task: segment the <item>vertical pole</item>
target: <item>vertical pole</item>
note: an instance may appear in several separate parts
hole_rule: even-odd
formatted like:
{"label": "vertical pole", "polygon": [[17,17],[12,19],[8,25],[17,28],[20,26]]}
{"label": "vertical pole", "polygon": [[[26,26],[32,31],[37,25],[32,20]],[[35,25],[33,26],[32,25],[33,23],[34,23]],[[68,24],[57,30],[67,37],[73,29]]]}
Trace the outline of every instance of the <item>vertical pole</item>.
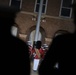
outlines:
{"label": "vertical pole", "polygon": [[42,12],[43,0],[40,0],[40,3],[38,15],[36,27],[35,38],[35,43],[38,39],[39,33],[40,24]]}
{"label": "vertical pole", "polygon": [[[35,37],[34,43],[34,47],[36,47],[36,42],[38,41],[39,33],[40,24],[42,12],[43,0],[40,0],[40,4],[39,9],[37,20],[36,28]],[[33,70],[38,70],[37,69],[39,67],[34,67],[33,65]],[[36,62],[37,63],[37,61],[35,61],[35,58],[34,61],[34,66]],[[38,66],[38,64],[36,65]],[[39,59],[38,58],[38,60],[39,60]],[[35,68],[36,68],[36,69],[35,69]]]}

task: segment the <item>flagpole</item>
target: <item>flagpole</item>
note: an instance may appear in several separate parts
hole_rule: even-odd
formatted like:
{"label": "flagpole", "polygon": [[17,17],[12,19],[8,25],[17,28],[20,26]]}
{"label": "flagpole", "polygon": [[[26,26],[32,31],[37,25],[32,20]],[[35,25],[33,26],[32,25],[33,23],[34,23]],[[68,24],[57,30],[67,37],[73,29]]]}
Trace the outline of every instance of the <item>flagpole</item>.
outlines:
{"label": "flagpole", "polygon": [[43,2],[43,0],[40,0],[40,4],[39,9],[37,20],[36,28],[35,37],[35,41],[34,39],[35,43],[38,41],[39,33],[40,25],[42,12]]}

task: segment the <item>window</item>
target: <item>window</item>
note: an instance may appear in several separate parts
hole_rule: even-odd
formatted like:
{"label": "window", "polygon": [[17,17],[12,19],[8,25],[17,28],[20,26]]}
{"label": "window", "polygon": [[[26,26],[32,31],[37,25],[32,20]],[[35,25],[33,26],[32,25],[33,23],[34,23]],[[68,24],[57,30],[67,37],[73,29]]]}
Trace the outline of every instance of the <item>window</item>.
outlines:
{"label": "window", "polygon": [[72,14],[72,10],[71,5],[73,2],[73,0],[61,0],[61,3],[60,14],[61,17],[65,17],[70,18]]}
{"label": "window", "polygon": [[22,1],[23,0],[10,0],[9,6],[13,6],[19,9],[21,9]]}
{"label": "window", "polygon": [[12,26],[11,30],[11,34],[16,37],[18,34],[18,27],[14,26]]}
{"label": "window", "polygon": [[[36,0],[35,5],[34,13],[35,12],[39,12],[39,10],[40,0]],[[43,0],[43,2],[42,13],[46,13],[47,1],[48,0]]]}
{"label": "window", "polygon": [[[30,40],[33,47],[33,43],[35,38],[35,30],[34,30],[30,33],[29,40],[29,42]],[[42,37],[42,35],[40,31],[39,33],[38,40],[41,41]]]}

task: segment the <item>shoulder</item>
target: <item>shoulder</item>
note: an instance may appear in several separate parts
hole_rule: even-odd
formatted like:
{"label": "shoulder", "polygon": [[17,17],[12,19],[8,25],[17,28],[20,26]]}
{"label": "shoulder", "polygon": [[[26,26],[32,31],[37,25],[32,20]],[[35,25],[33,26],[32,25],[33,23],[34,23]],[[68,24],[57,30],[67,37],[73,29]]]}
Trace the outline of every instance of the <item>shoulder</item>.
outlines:
{"label": "shoulder", "polygon": [[66,34],[64,35],[60,35],[54,38],[53,39],[52,44],[50,44],[49,49],[54,49],[52,50],[59,49],[60,51],[60,47],[62,49],[66,48],[70,48],[68,47],[73,45],[75,40],[73,39],[75,39],[73,34]]}
{"label": "shoulder", "polygon": [[11,39],[12,44],[18,46],[18,48],[23,48],[21,49],[26,48],[28,49],[28,47],[27,43],[23,41],[19,38],[15,37],[12,37],[12,41]]}
{"label": "shoulder", "polygon": [[54,41],[57,42],[63,41],[64,42],[69,40],[73,40],[74,36],[73,34],[63,34],[65,35],[60,35],[54,38],[53,41],[54,43]]}

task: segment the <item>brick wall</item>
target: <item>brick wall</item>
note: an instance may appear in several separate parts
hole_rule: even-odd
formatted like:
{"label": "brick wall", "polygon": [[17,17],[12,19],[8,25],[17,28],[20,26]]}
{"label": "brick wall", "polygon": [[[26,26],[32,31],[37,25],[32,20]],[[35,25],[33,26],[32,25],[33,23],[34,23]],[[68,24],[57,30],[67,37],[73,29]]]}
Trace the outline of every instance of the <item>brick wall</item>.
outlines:
{"label": "brick wall", "polygon": [[[46,22],[41,22],[41,26],[44,30],[46,34],[45,35],[44,39],[46,40],[43,42],[49,44],[51,42],[55,32],[58,30],[62,30],[60,29],[65,30],[67,30],[72,33],[74,30],[74,25],[72,19],[61,18],[59,17],[60,7],[61,0],[48,0],[48,2],[46,14],[43,15],[44,19],[45,17]],[[36,12],[35,14],[34,12],[35,0],[23,0],[22,5],[21,12],[17,14],[16,23],[18,24],[19,30],[19,35],[20,33],[19,39],[20,37],[23,41],[27,41],[27,39],[26,39],[29,35],[30,29],[31,27],[36,26],[36,21],[34,21],[32,20],[33,16],[37,16]],[[9,5],[9,0],[0,0],[0,4],[5,5]]]}

